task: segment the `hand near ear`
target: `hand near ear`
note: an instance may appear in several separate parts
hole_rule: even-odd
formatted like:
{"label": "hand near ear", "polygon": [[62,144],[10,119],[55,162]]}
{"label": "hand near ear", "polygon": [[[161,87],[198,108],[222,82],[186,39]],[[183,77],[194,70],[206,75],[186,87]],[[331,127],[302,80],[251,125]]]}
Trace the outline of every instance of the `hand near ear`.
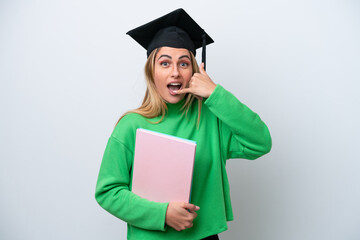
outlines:
{"label": "hand near ear", "polygon": [[189,82],[189,86],[190,87],[175,91],[177,95],[178,94],[190,93],[195,95],[198,97],[202,97],[207,98],[211,95],[214,90],[216,86],[216,85],[210,78],[207,74],[204,68],[204,64],[202,63],[201,62],[200,69],[200,73],[196,73],[194,74]]}

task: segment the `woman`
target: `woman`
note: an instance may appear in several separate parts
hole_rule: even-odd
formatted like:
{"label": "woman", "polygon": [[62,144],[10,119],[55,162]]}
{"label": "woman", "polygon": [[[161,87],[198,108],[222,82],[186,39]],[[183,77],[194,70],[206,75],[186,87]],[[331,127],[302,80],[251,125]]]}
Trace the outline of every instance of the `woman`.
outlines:
{"label": "woman", "polygon": [[[271,150],[271,138],[268,129],[257,114],[252,111],[219,84],[215,84],[207,74],[203,63],[198,67],[195,58],[196,48],[213,41],[181,8],[127,33],[148,50],[148,59],[145,66],[147,89],[142,105],[138,108],[123,115],[118,122],[108,142],[100,169],[96,190],[96,199],[101,206],[112,214],[128,223],[128,239],[218,239],[217,234],[227,229],[227,222],[233,219],[228,181],[225,166],[227,159],[234,158],[256,159]],[[194,167],[191,198],[191,203],[174,202],[166,203],[152,202],[131,192],[133,156],[136,128],[143,128],[196,141],[197,145]],[[144,29],[147,33],[144,40]]]}

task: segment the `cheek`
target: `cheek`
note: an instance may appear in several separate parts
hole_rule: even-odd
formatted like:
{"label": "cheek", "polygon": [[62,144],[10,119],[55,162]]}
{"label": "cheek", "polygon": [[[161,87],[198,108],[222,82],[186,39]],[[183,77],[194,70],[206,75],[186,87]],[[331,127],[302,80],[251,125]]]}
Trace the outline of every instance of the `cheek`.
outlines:
{"label": "cheek", "polygon": [[193,74],[192,71],[188,71],[190,72],[185,72],[187,73],[183,75],[184,79],[186,82],[187,83],[190,81]]}
{"label": "cheek", "polygon": [[156,87],[161,87],[163,83],[165,83],[166,76],[165,78],[163,72],[159,71],[155,71],[154,74],[154,82]]}
{"label": "cheek", "polygon": [[159,78],[155,78],[154,81],[156,89],[160,90],[162,88],[162,84],[161,83],[163,82],[159,81]]}

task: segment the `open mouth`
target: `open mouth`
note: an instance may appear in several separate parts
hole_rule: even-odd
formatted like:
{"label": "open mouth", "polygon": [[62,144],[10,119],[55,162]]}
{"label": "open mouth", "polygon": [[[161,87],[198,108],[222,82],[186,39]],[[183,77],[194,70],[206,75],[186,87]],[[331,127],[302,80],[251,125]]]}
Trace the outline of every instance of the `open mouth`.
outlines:
{"label": "open mouth", "polygon": [[171,95],[176,95],[176,93],[174,91],[181,89],[182,85],[181,83],[171,83],[167,85],[167,86],[169,90]]}

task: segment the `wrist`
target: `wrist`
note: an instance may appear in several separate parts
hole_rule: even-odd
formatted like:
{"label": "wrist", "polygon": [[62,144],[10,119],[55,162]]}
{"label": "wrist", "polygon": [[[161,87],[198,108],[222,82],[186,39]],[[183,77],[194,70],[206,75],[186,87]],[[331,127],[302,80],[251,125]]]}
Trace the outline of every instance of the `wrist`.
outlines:
{"label": "wrist", "polygon": [[217,85],[214,83],[213,82],[212,86],[211,86],[209,91],[208,94],[207,98],[210,97],[210,96],[214,91]]}

